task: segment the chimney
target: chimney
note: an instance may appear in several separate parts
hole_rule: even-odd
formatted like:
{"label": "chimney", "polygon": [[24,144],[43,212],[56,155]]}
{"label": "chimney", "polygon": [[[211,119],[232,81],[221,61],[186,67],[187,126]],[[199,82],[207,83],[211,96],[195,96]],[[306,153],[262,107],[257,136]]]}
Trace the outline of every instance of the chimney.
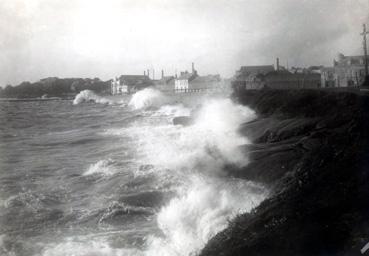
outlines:
{"label": "chimney", "polygon": [[194,61],[193,63],[192,61],[192,73],[195,73]]}
{"label": "chimney", "polygon": [[153,80],[155,80],[155,70],[153,68]]}
{"label": "chimney", "polygon": [[276,69],[278,72],[280,68],[279,65],[279,58],[277,58],[276,61]]}
{"label": "chimney", "polygon": [[164,76],[164,70],[162,70],[161,73],[161,77],[163,80]]}
{"label": "chimney", "polygon": [[147,73],[147,75],[150,79],[150,72],[148,68]]}
{"label": "chimney", "polygon": [[144,69],[144,76],[146,76],[146,71]]}

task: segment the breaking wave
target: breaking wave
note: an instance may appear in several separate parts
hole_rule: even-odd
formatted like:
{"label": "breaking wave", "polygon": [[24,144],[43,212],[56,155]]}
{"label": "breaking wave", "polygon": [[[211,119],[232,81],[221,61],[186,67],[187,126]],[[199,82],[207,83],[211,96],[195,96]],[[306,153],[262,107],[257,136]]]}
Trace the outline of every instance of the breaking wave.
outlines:
{"label": "breaking wave", "polygon": [[236,164],[240,166],[244,166],[248,163],[248,159],[241,151],[239,146],[250,143],[247,138],[240,136],[237,131],[239,125],[244,122],[250,121],[256,117],[255,112],[246,107],[238,106],[228,99],[212,100],[205,101],[202,107],[197,112],[195,120],[193,125],[187,127],[175,126],[171,124],[155,126],[148,125],[139,127],[139,130],[133,127],[125,132],[131,134],[138,143],[142,153],[146,161],[158,166],[175,170],[183,168],[189,169],[194,168],[201,169],[205,171],[215,172],[220,170],[226,164]]}
{"label": "breaking wave", "polygon": [[[228,226],[229,220],[241,213],[249,211],[260,203],[267,196],[268,191],[260,185],[243,180],[225,177],[224,166],[230,164],[241,166],[247,165],[248,159],[240,149],[241,145],[250,143],[247,138],[240,136],[237,131],[240,124],[253,120],[256,116],[253,110],[246,107],[238,105],[227,99],[209,99],[204,101],[200,108],[196,110],[196,118],[191,126],[175,126],[170,123],[154,126],[149,124],[138,127],[135,126],[123,129],[118,133],[115,129],[112,134],[123,136],[130,134],[136,142],[140,160],[155,165],[158,169],[167,170],[181,182],[176,186],[176,195],[168,204],[161,208],[157,216],[157,224],[164,236],[151,236],[147,239],[146,248],[142,255],[162,256],[171,255],[194,255],[200,251],[209,239]],[[179,113],[189,115],[188,109],[180,105],[172,106],[166,105],[153,112],[152,116],[167,115],[172,118]]]}
{"label": "breaking wave", "polygon": [[131,99],[128,105],[134,109],[138,110],[139,109],[145,109],[151,107],[159,107],[169,101],[169,100],[170,99],[163,95],[160,91],[153,88],[146,88],[144,89],[139,91],[134,94]]}
{"label": "breaking wave", "polygon": [[220,178],[214,178],[193,176],[185,192],[178,197],[174,199],[165,207],[160,212],[157,218],[157,222],[165,237],[150,237],[149,242],[149,248],[145,255],[155,256],[158,255],[162,256],[181,255],[196,255],[214,235],[226,228],[230,220],[240,214],[249,211],[256,206],[265,198],[266,194],[265,190],[261,187],[250,182],[246,182],[239,180],[230,180],[225,182]]}
{"label": "breaking wave", "polygon": [[[55,170],[44,171],[43,161],[34,162],[39,166],[26,173],[30,175],[24,182],[40,179],[46,182],[28,185],[29,189],[5,196],[0,202],[0,206],[7,218],[20,226],[19,231],[24,233],[25,227],[37,228],[40,235],[28,239],[17,238],[18,233],[0,236],[0,253],[16,250],[8,245],[12,239],[24,247],[25,255],[42,255],[47,256],[68,255],[85,256],[89,255],[182,256],[196,255],[213,236],[224,229],[233,218],[256,207],[269,194],[266,188],[252,182],[227,176],[226,167],[235,165],[241,167],[249,163],[242,146],[251,142],[238,134],[239,125],[257,118],[255,112],[228,99],[177,95],[169,97],[150,87],[133,94],[128,106],[107,106],[102,110],[91,104],[83,108],[75,108],[67,101],[65,112],[67,116],[72,111],[87,111],[89,118],[81,118],[77,115],[72,127],[61,120],[62,128],[57,125],[51,135],[69,143],[43,144],[42,136],[32,141],[50,159],[62,159]],[[79,93],[74,100],[75,105],[89,100],[98,103],[111,104],[110,99],[100,97],[88,89]],[[173,118],[185,116],[185,120],[192,120],[186,125],[173,125]],[[11,175],[7,184],[13,184]],[[181,105],[174,102],[181,99]],[[24,222],[27,218],[33,221]]]}
{"label": "breaking wave", "polygon": [[101,160],[94,164],[90,165],[89,169],[85,172],[84,171],[83,175],[91,175],[95,174],[108,175],[114,174],[116,171],[114,167],[113,168],[114,161],[110,159],[106,159],[108,160]]}
{"label": "breaking wave", "polygon": [[78,94],[76,95],[74,100],[73,101],[74,106],[83,102],[93,102],[103,104],[110,104],[114,103],[110,100],[106,98],[99,96],[92,91],[90,90],[83,90]]}
{"label": "breaking wave", "polygon": [[164,234],[164,238],[160,237],[150,237],[147,255],[190,255],[198,253],[210,238],[228,226],[229,220],[241,213],[249,211],[263,200],[267,196],[267,191],[259,185],[243,180],[224,177],[223,168],[225,164],[233,164],[239,166],[244,166],[248,163],[248,159],[240,150],[240,145],[249,143],[248,139],[240,136],[237,131],[239,125],[256,117],[255,113],[249,108],[237,105],[228,99],[219,99],[215,100],[207,100],[198,111],[193,125],[186,127],[170,127],[146,130],[146,134],[142,138],[142,142],[149,161],[164,168],[178,171],[184,181],[178,192],[178,196],[171,200],[168,205],[162,208],[157,217],[158,225]]}

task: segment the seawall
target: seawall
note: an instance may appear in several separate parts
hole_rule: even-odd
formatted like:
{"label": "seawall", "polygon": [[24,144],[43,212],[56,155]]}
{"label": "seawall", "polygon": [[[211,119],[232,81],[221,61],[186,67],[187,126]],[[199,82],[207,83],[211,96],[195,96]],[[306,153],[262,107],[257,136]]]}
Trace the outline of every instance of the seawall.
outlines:
{"label": "seawall", "polygon": [[250,159],[250,164],[242,169],[227,167],[230,175],[263,183],[271,188],[273,194],[250,213],[239,216],[231,222],[228,228],[211,239],[200,255],[355,255],[362,255],[360,251],[369,241],[369,97],[345,92],[332,92],[313,90],[299,90],[283,91],[264,90],[260,91],[243,91],[233,95],[235,101],[253,108],[258,113],[259,119],[241,126],[240,131],[252,139],[253,145],[243,148]]}

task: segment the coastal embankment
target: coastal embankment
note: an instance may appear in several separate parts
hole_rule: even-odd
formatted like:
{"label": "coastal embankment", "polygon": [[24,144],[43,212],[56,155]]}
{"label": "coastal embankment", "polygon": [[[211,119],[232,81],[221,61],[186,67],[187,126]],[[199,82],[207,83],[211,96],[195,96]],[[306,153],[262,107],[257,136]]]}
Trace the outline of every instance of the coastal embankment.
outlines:
{"label": "coastal embankment", "polygon": [[263,90],[259,91],[240,91],[233,94],[234,100],[255,110],[258,115],[257,119],[240,126],[240,132],[249,138],[254,143],[242,147],[250,162],[246,167],[240,168],[228,166],[228,170],[231,175],[264,184],[272,190],[271,195],[251,212],[239,216],[229,224],[228,228],[218,234],[210,240],[200,255],[249,255],[361,255],[365,252],[365,246],[369,241],[369,149],[368,145],[369,121],[369,97],[346,92],[333,92],[309,90],[296,90],[284,91]]}

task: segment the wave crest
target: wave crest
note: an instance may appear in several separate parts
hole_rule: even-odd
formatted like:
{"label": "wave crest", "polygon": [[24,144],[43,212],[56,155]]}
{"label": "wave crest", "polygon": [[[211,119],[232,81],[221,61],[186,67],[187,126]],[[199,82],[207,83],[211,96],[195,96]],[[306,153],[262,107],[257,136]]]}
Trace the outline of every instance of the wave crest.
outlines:
{"label": "wave crest", "polygon": [[85,172],[84,171],[83,176],[98,174],[103,175],[111,175],[115,173],[116,171],[113,165],[114,163],[115,162],[111,159],[103,159],[105,160],[101,160],[94,164],[90,165],[89,169]]}
{"label": "wave crest", "polygon": [[125,133],[133,136],[145,159],[148,163],[165,168],[176,170],[184,168],[187,169],[195,168],[210,172],[219,170],[226,164],[234,164],[241,167],[248,164],[248,160],[239,147],[239,146],[250,143],[248,139],[239,135],[237,131],[239,125],[245,122],[250,121],[256,117],[255,112],[246,107],[236,105],[231,101],[227,99],[206,101],[201,108],[197,111],[195,120],[192,125],[186,127],[169,125],[151,126],[151,125],[129,128]]}
{"label": "wave crest", "polygon": [[139,109],[145,109],[151,107],[159,107],[164,104],[168,101],[168,98],[163,95],[160,91],[153,88],[146,88],[144,89],[139,91],[134,94],[131,99],[128,105],[134,109],[138,110]]}
{"label": "wave crest", "polygon": [[265,189],[250,182],[245,182],[242,180],[230,180],[226,182],[220,178],[205,178],[193,176],[186,193],[179,197],[172,200],[166,207],[162,208],[157,218],[158,224],[166,238],[154,237],[149,238],[149,247],[146,255],[160,255],[164,256],[177,255],[197,255],[200,251],[211,238],[219,232],[227,227],[230,220],[238,215],[249,211],[257,205],[266,197],[267,193]]}
{"label": "wave crest", "polygon": [[84,90],[77,94],[74,99],[72,104],[77,105],[84,102],[93,102],[103,104],[112,104],[112,101],[106,98],[99,96],[92,91],[90,90]]}

